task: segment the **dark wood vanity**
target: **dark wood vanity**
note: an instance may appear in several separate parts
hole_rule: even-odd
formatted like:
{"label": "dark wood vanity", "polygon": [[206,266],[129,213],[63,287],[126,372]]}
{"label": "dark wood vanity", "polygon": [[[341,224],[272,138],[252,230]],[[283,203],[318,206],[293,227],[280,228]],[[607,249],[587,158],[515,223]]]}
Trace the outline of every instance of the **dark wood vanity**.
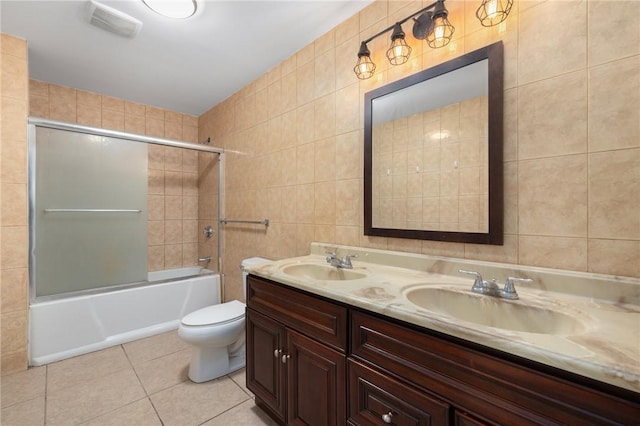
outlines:
{"label": "dark wood vanity", "polygon": [[257,404],[282,424],[307,425],[518,425],[559,424],[578,425],[640,425],[640,394],[608,385],[557,369],[331,300],[250,274],[247,285],[247,386],[255,395]]}

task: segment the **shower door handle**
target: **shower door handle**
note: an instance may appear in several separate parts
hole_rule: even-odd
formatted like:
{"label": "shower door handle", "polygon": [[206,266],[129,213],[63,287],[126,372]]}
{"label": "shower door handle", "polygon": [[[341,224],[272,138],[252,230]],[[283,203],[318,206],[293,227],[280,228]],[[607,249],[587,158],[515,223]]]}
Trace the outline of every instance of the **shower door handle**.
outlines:
{"label": "shower door handle", "polygon": [[80,212],[101,213],[141,213],[142,210],[138,209],[61,209],[49,208],[51,209],[46,209],[42,210],[46,213],[67,212]]}

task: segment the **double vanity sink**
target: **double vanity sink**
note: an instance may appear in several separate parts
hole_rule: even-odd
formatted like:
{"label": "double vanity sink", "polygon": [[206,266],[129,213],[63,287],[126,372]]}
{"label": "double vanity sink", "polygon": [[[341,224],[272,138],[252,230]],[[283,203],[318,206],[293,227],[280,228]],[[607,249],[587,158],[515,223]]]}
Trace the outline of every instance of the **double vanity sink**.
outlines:
{"label": "double vanity sink", "polygon": [[[592,275],[504,265],[355,248],[351,248],[359,257],[353,261],[353,269],[338,268],[327,263],[324,252],[332,248],[313,243],[311,255],[249,267],[250,273],[305,291],[408,323],[446,334],[636,392],[640,392],[640,280],[603,277]],[[510,300],[471,292],[474,279],[457,272],[461,268],[481,271],[487,277],[495,277],[502,284],[508,275],[534,279],[532,283],[515,283],[520,299]]]}
{"label": "double vanity sink", "polygon": [[[415,307],[435,315],[446,317],[450,319],[492,328],[521,332],[560,335],[580,334],[588,329],[588,320],[581,320],[556,310],[551,302],[531,304],[527,301],[519,301],[500,299],[495,297],[471,293],[470,285],[429,283],[411,285],[403,289],[402,296]],[[316,259],[304,259],[291,264],[286,263],[281,268],[282,273],[296,279],[305,279],[315,281],[343,281],[362,280],[370,278],[371,274],[365,268],[349,269],[339,268],[317,263]]]}

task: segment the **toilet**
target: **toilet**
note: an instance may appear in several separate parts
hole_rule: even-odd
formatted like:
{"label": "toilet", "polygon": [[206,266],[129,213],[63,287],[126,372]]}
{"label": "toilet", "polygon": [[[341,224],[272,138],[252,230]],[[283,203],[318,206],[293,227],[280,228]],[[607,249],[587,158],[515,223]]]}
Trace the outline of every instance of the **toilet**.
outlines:
{"label": "toilet", "polygon": [[[212,380],[244,367],[246,362],[245,351],[245,304],[237,300],[209,306],[190,313],[182,319],[178,329],[179,337],[193,346],[191,359],[188,374],[189,379],[198,383]],[[248,265],[270,262],[270,260],[258,257],[243,260],[241,264],[243,291],[246,298],[246,282],[248,273],[244,271]]]}

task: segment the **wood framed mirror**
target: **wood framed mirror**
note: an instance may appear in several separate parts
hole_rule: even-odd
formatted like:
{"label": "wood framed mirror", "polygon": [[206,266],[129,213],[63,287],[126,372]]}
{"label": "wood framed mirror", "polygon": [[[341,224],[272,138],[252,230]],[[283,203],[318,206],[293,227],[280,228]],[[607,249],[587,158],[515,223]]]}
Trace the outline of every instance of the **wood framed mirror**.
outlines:
{"label": "wood framed mirror", "polygon": [[402,238],[503,245],[503,44],[498,42],[379,88],[365,94],[364,159],[364,235]]}

